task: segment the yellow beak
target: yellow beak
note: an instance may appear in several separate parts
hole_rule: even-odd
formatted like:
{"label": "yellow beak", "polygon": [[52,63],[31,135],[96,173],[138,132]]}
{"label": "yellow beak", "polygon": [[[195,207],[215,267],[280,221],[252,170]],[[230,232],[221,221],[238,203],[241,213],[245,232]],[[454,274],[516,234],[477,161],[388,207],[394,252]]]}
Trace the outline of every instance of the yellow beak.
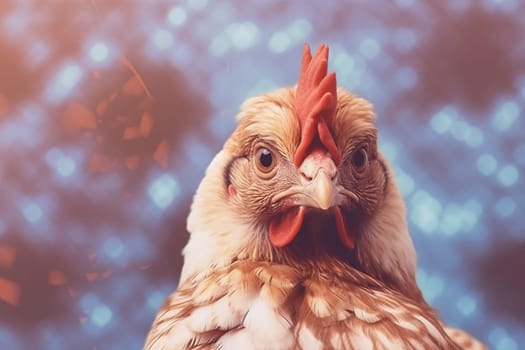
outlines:
{"label": "yellow beak", "polygon": [[334,183],[326,173],[324,170],[320,170],[315,178],[308,187],[308,190],[310,198],[315,201],[318,207],[323,210],[329,209],[333,205],[334,189]]}

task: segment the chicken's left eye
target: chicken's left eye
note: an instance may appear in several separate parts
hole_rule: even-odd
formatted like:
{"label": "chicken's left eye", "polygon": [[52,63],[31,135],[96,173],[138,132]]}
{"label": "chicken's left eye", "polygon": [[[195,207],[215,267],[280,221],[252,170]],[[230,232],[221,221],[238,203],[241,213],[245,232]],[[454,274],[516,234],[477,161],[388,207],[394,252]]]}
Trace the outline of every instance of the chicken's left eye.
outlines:
{"label": "chicken's left eye", "polygon": [[275,162],[272,152],[269,149],[262,147],[257,150],[256,155],[256,160],[258,168],[263,172],[268,172],[274,168]]}

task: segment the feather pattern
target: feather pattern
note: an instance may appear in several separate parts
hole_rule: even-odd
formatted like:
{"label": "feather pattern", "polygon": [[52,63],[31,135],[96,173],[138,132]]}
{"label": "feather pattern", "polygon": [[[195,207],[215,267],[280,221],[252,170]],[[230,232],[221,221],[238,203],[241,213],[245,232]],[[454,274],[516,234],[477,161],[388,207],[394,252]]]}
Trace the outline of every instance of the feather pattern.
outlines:
{"label": "feather pattern", "polygon": [[463,350],[488,350],[488,347],[483,344],[478,340],[468,333],[463,330],[455,328],[445,327],[445,331],[454,342]]}
{"label": "feather pattern", "polygon": [[442,327],[433,310],[425,303],[419,303],[388,288],[380,282],[340,262],[327,260],[315,267],[279,265],[261,261],[239,260],[229,266],[217,269],[201,279],[189,279],[174,293],[169,297],[155,321],[144,348],[148,350],[173,349],[295,349],[299,350],[324,349],[452,349],[457,348]]}

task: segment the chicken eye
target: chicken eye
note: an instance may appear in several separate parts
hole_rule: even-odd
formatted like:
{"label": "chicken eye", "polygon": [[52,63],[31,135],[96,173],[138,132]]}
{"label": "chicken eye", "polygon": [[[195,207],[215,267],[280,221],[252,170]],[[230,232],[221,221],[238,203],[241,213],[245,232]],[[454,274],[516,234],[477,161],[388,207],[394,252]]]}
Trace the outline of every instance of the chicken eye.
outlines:
{"label": "chicken eye", "polygon": [[352,165],[357,168],[361,168],[365,166],[367,162],[368,158],[366,150],[363,146],[353,153],[351,160]]}
{"label": "chicken eye", "polygon": [[272,153],[269,149],[262,147],[257,150],[256,155],[256,163],[259,170],[266,173],[270,171],[274,168],[275,164],[275,161]]}

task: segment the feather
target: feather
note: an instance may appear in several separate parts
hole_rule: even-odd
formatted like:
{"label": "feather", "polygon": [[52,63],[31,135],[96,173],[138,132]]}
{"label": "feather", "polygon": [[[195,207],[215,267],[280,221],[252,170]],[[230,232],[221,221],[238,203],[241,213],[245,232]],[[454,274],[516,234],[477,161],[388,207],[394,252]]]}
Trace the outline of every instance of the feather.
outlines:
{"label": "feather", "polygon": [[[237,349],[241,344],[243,349],[387,349],[397,348],[418,349],[455,349],[455,345],[442,328],[433,311],[428,307],[387,288],[382,284],[359,272],[348,268],[335,261],[324,261],[315,270],[246,260],[233,262],[230,266],[215,270],[201,280],[188,281],[172,295],[156,319],[146,342],[145,349],[151,350],[172,348],[194,349],[207,344],[216,344],[219,349]],[[203,304],[192,297],[196,290],[202,290],[201,285],[210,286],[221,280],[226,289],[235,292],[224,294],[220,288]],[[345,275],[329,276],[326,271],[339,271],[348,269]]]}
{"label": "feather", "polygon": [[488,348],[474,337],[463,330],[455,328],[445,327],[445,331],[454,342],[463,350],[488,350]]}

